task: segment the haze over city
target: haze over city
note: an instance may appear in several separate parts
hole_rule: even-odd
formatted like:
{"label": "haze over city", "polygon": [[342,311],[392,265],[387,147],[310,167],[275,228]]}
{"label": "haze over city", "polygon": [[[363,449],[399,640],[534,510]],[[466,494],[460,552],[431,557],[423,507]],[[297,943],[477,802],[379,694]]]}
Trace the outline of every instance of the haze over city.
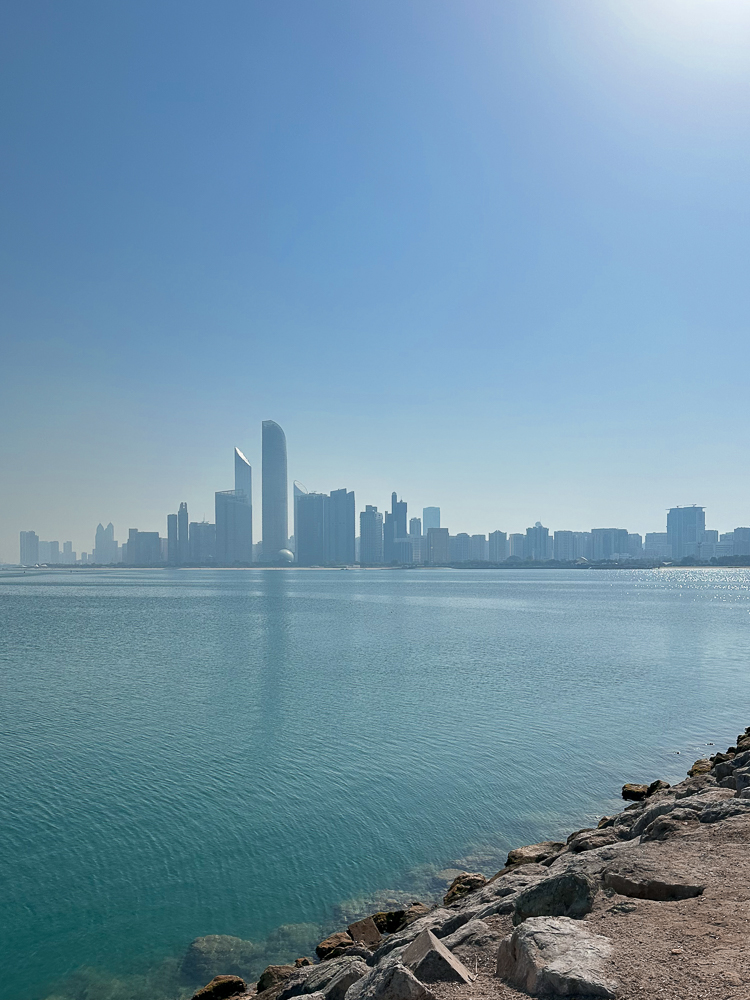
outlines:
{"label": "haze over city", "polygon": [[164,515],[186,500],[192,517],[212,519],[215,490],[232,489],[231,449],[238,445],[259,469],[261,420],[271,417],[284,426],[289,441],[289,476],[322,493],[344,486],[383,511],[394,488],[416,511],[435,503],[453,532],[523,531],[538,519],[553,529],[621,525],[638,532],[663,531],[666,508],[699,503],[720,532],[748,523],[749,476],[744,456],[748,414],[747,159],[748,7],[740,3],[653,2],[646,6],[598,1],[540,5],[523,3],[225,4],[218,11],[199,4],[6,4],[2,36],[5,156],[0,189],[4,302],[0,375],[0,560],[17,562],[19,531],[29,529],[89,551],[97,522],[164,532]]}

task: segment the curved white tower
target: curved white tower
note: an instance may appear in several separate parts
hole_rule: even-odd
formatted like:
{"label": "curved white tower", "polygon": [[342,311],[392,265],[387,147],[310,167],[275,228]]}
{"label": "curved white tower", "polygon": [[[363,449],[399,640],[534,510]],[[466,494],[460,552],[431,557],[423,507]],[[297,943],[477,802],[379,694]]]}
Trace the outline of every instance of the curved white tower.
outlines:
{"label": "curved white tower", "polygon": [[286,549],[288,537],[288,498],[286,438],[282,429],[274,420],[262,421],[262,525],[263,561],[268,562],[277,562],[282,549]]}

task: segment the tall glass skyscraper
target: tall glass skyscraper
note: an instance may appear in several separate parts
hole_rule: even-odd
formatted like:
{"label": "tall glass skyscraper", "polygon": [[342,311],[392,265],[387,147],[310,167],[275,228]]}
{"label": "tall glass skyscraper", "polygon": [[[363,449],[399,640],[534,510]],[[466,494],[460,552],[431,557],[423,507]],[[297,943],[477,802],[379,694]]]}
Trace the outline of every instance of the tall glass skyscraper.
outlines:
{"label": "tall glass skyscraper", "polygon": [[248,461],[242,452],[235,447],[234,459],[235,475],[235,493],[238,497],[245,496],[247,504],[250,509],[249,517],[246,521],[249,533],[247,538],[242,541],[243,552],[248,545],[252,552],[252,470]]}
{"label": "tall glass skyscraper", "polygon": [[262,422],[262,526],[263,558],[265,562],[278,562],[280,551],[286,548],[288,541],[288,499],[286,438],[282,429],[275,421],[270,420]]}

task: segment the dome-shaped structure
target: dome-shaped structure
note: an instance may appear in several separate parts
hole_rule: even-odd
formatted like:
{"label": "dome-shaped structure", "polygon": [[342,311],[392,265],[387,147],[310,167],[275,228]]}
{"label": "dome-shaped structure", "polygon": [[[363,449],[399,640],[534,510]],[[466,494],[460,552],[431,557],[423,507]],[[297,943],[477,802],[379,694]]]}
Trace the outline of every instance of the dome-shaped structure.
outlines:
{"label": "dome-shaped structure", "polygon": [[294,562],[294,555],[288,548],[284,548],[279,551],[277,558],[279,562],[285,564],[290,564]]}

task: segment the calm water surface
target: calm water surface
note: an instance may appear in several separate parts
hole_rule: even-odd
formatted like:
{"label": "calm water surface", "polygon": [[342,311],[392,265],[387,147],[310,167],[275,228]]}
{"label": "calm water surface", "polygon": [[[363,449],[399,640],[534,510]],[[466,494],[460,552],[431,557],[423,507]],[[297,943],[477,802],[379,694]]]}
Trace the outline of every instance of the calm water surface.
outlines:
{"label": "calm water surface", "polygon": [[613,807],[623,780],[679,779],[711,740],[724,748],[750,720],[750,574],[747,570],[589,571],[257,571],[43,572],[0,576],[0,899],[0,997],[21,1000],[66,994],[66,977],[82,966],[97,968],[103,982],[180,954],[195,936],[217,932],[260,940],[282,922],[325,922],[341,899],[407,884],[421,866],[444,866],[472,852],[504,849],[580,827]]}

